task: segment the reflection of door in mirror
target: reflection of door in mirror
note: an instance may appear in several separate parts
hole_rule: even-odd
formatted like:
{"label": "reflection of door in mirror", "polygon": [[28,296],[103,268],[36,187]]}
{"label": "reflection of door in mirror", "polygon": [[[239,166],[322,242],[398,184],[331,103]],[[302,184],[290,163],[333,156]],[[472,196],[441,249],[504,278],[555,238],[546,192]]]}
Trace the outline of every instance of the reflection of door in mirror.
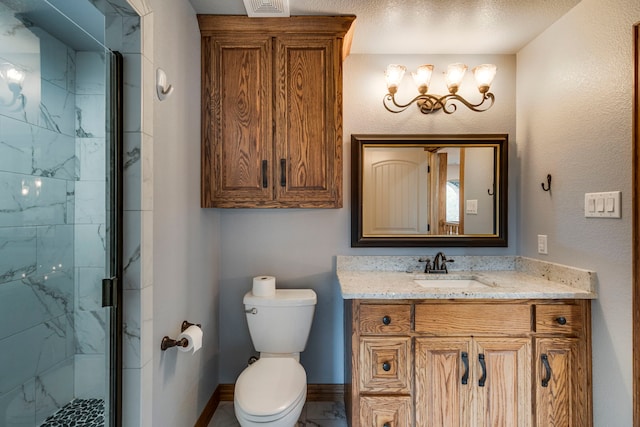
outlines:
{"label": "reflection of door in mirror", "polygon": [[364,150],[363,165],[363,198],[363,235],[374,235],[429,234],[429,208],[428,204],[429,196],[428,168],[430,153],[423,147],[368,147]]}

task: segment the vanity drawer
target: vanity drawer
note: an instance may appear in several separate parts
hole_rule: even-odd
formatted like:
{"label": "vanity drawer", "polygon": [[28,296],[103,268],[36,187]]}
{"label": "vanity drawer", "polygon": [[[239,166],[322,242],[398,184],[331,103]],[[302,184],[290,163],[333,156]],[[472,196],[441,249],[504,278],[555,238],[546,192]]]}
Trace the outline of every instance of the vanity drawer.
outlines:
{"label": "vanity drawer", "polygon": [[368,337],[361,337],[360,342],[359,362],[360,372],[360,392],[365,392],[391,394],[409,394],[411,389],[411,382],[412,374],[411,369],[412,363],[411,354],[411,338],[407,337],[382,338]]}
{"label": "vanity drawer", "polygon": [[555,305],[551,304],[544,304],[540,305],[536,305],[536,332],[541,333],[579,334],[584,329],[584,317],[582,307],[578,305],[568,304]]}
{"label": "vanity drawer", "polygon": [[408,334],[411,330],[411,304],[363,304],[360,306],[359,331],[362,334]]}
{"label": "vanity drawer", "polygon": [[412,404],[410,396],[364,396],[360,398],[360,425],[368,427],[407,427],[412,425]]}
{"label": "vanity drawer", "polygon": [[473,303],[458,303],[454,304],[446,303],[422,303],[415,306],[415,332],[435,335],[456,335],[497,334],[504,335],[523,334],[531,331],[531,306],[526,304]]}

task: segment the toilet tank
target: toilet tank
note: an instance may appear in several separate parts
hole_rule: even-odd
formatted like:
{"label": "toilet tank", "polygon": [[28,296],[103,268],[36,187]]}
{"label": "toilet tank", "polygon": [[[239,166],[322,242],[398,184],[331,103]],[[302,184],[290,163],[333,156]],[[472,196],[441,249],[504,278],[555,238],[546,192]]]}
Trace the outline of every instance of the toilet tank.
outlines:
{"label": "toilet tank", "polygon": [[274,296],[264,297],[254,296],[250,291],[245,295],[243,300],[250,334],[255,350],[262,353],[299,353],[305,349],[313,318],[317,298],[315,292],[310,289],[277,289]]}

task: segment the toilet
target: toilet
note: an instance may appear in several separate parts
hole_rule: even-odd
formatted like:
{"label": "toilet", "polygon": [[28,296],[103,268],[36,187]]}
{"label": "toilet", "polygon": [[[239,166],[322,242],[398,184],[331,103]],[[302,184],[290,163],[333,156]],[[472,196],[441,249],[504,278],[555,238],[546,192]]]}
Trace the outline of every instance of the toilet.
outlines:
{"label": "toilet", "polygon": [[257,296],[250,292],[245,295],[243,301],[250,334],[255,350],[260,352],[260,358],[249,366],[241,373],[236,381],[234,393],[234,409],[236,417],[242,427],[291,427],[295,425],[301,413],[306,400],[307,384],[306,372],[299,362],[300,353],[305,349],[313,318],[317,297],[312,289],[276,289],[273,296]]}

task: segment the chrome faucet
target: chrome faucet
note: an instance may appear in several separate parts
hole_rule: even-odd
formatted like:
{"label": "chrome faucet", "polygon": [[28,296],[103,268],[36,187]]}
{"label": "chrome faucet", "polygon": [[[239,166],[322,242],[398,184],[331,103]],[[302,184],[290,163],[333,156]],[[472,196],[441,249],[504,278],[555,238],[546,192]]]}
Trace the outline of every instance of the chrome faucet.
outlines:
{"label": "chrome faucet", "polygon": [[447,263],[455,261],[451,259],[448,259],[443,252],[438,252],[433,260],[433,265],[428,258],[418,260],[421,262],[426,262],[424,272],[428,274],[447,274],[448,272]]}

